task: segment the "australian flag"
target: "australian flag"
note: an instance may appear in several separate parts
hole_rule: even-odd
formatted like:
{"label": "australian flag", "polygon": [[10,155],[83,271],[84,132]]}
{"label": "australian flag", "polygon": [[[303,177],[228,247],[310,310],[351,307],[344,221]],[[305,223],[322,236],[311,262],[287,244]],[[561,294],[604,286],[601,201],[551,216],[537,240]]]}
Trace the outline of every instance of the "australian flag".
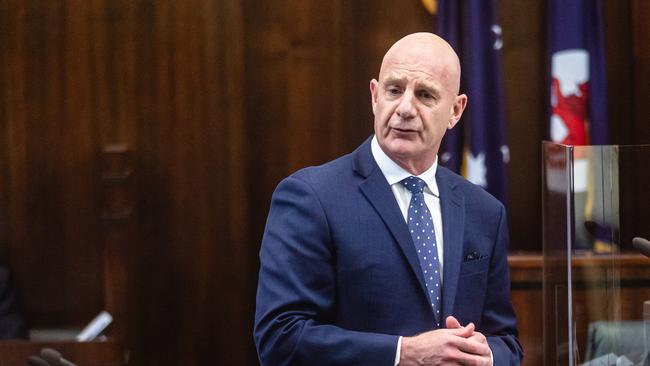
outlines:
{"label": "australian flag", "polygon": [[607,129],[606,84],[603,25],[602,20],[602,4],[600,0],[551,0],[549,4],[549,31],[551,112],[549,134],[553,142],[571,145],[608,144]]}
{"label": "australian flag", "polygon": [[509,150],[506,143],[500,58],[500,51],[502,47],[502,32],[496,18],[497,0],[439,0],[437,18],[438,34],[450,43],[460,57],[462,70],[461,92],[468,94],[468,106],[462,118],[463,123],[458,125],[446,134],[442,145],[440,159],[442,164],[457,172],[461,172],[467,179],[484,188],[503,202],[507,202],[507,164],[509,160]]}

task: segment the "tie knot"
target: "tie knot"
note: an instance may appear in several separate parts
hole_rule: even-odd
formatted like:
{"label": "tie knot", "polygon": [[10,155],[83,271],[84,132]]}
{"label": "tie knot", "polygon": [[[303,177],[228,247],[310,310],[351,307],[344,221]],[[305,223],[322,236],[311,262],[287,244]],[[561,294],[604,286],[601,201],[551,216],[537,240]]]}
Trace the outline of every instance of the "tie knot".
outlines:
{"label": "tie knot", "polygon": [[411,176],[401,181],[402,184],[413,194],[418,194],[422,193],[425,186],[426,186],[426,182],[418,177]]}

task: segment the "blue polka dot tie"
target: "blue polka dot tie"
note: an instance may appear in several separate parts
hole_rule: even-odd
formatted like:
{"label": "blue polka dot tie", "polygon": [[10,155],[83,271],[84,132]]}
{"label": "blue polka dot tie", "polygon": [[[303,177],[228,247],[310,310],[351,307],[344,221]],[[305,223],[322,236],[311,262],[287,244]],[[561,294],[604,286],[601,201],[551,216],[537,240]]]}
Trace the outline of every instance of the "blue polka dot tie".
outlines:
{"label": "blue polka dot tie", "polygon": [[412,176],[405,179],[401,182],[412,194],[409,206],[407,220],[410,233],[412,237],[419,260],[420,265],[423,272],[426,287],[430,302],[435,318],[436,326],[440,328],[441,288],[440,265],[438,258],[438,254],[434,227],[431,213],[424,200],[423,190],[426,184],[422,179]]}

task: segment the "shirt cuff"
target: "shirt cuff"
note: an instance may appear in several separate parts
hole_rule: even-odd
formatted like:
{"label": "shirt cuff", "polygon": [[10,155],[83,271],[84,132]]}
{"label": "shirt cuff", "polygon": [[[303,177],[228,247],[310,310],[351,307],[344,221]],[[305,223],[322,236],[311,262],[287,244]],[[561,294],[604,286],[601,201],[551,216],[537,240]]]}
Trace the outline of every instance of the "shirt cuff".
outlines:
{"label": "shirt cuff", "polygon": [[402,337],[401,335],[398,339],[395,359],[394,366],[396,366],[399,364],[401,352],[401,347]]}

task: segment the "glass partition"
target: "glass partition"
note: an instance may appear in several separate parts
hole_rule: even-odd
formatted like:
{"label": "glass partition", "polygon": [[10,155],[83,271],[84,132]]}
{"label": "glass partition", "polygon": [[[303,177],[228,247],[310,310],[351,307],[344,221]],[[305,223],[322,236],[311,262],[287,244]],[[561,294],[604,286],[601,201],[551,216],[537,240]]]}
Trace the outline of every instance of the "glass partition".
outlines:
{"label": "glass partition", "polygon": [[[648,360],[650,332],[646,330],[644,319],[644,302],[650,300],[650,261],[633,246],[633,242],[643,246],[650,237],[650,168],[650,146],[572,146],[544,143],[542,170],[544,285],[544,365],[645,365]],[[650,313],[650,303],[646,312]]]}

